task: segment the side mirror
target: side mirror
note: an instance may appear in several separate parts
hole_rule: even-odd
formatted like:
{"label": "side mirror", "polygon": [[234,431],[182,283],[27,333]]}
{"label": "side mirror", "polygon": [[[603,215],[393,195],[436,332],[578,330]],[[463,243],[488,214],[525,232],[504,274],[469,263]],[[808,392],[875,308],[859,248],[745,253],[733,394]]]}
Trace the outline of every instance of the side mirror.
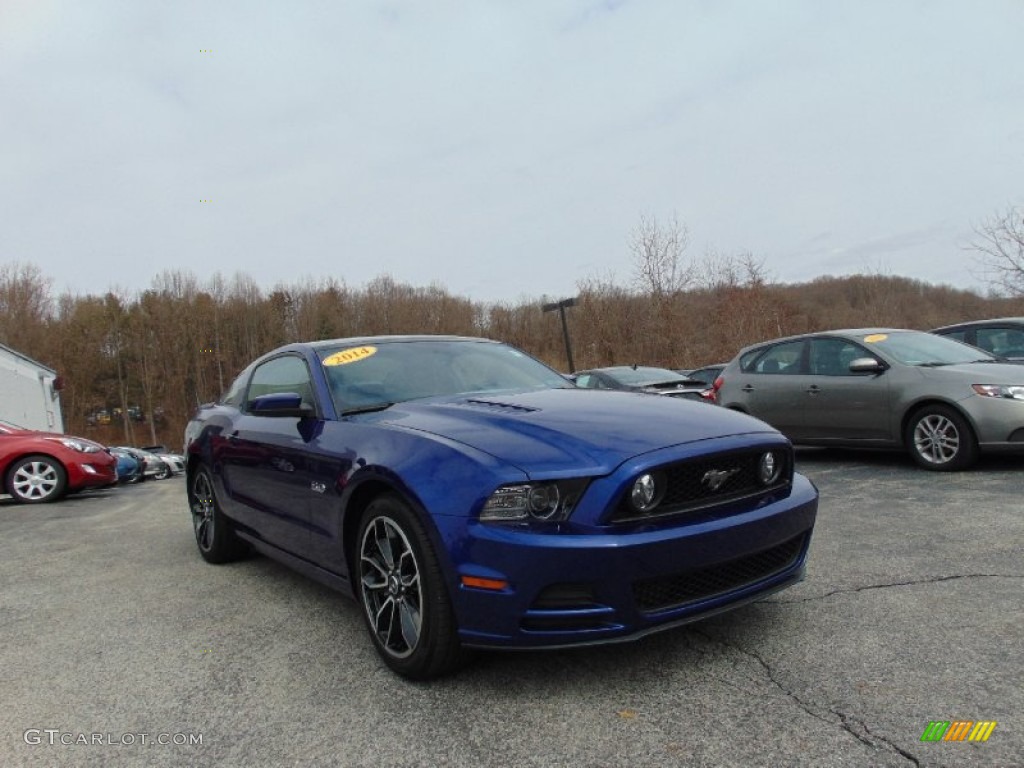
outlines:
{"label": "side mirror", "polygon": [[849,365],[849,370],[853,373],[871,373],[875,374],[884,372],[887,366],[882,362],[874,358],[856,358]]}
{"label": "side mirror", "polygon": [[302,404],[301,394],[287,392],[289,393],[275,393],[258,396],[248,402],[248,410],[254,415],[272,417],[281,417],[304,418],[313,415],[313,410],[310,406]]}

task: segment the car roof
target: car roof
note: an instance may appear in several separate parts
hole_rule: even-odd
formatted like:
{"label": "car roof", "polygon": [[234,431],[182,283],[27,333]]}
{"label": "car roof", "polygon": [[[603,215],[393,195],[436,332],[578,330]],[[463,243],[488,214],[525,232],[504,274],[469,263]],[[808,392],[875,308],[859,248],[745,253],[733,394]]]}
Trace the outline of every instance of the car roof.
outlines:
{"label": "car roof", "polygon": [[318,352],[322,350],[335,347],[373,345],[408,342],[471,342],[493,344],[500,344],[501,342],[486,338],[451,335],[439,335],[421,334],[419,335],[386,335],[351,337],[294,342],[273,349],[254,360],[254,364],[279,354],[291,352],[303,352],[311,349]]}
{"label": "car roof", "polygon": [[635,366],[629,365],[624,365],[620,366],[612,366],[582,370],[576,373],[589,373],[600,372],[609,373],[620,372],[628,370],[650,370],[667,371],[673,373],[677,373],[674,370],[657,366],[653,366],[639,365]]}
{"label": "car roof", "polygon": [[451,342],[456,341],[494,343],[500,343],[486,338],[449,335],[388,335],[342,338],[301,343],[300,345],[320,349],[342,345],[355,345],[379,343],[423,342],[428,341]]}
{"label": "car roof", "polygon": [[498,344],[502,342],[473,336],[445,336],[430,334],[410,334],[408,335],[374,336],[355,336],[339,339],[318,339],[314,341],[297,341],[271,350],[261,357],[266,357],[283,352],[291,352],[309,349],[319,350],[342,346],[357,346],[379,344],[386,344],[416,341],[462,341],[477,342],[483,344]]}
{"label": "car roof", "polygon": [[821,336],[865,336],[875,334],[882,334],[906,332],[921,333],[926,332],[913,329],[874,327],[869,328],[857,328],[824,330],[811,332],[762,341],[750,345],[742,349],[741,353],[764,346],[783,342],[794,341]]}
{"label": "car roof", "polygon": [[962,322],[939,327],[931,330],[934,332],[964,328],[977,327],[994,324],[1011,323],[1020,325],[1024,325],[1024,317],[1004,317],[998,318]]}

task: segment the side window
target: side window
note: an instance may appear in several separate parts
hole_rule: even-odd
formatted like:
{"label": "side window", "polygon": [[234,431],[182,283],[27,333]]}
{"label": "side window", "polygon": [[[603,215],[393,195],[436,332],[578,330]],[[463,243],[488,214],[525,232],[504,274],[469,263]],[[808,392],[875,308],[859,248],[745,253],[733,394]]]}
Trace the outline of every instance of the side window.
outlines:
{"label": "side window", "polygon": [[594,388],[594,380],[592,374],[582,374],[576,377],[575,382],[578,387],[585,388]]}
{"label": "side window", "polygon": [[740,366],[741,370],[748,373],[754,371],[754,366],[758,358],[763,353],[763,348],[761,349],[755,349],[743,354],[740,358]]}
{"label": "side window", "polygon": [[[955,330],[951,331],[943,332],[939,335],[961,342],[966,342],[967,330]],[[979,330],[979,337],[981,332]]]}
{"label": "side window", "polygon": [[810,373],[818,375],[845,376],[854,375],[849,369],[850,363],[855,359],[875,356],[857,344],[840,339],[832,338],[818,338],[811,340],[810,353]]}
{"label": "side window", "polygon": [[999,327],[991,327],[989,328],[978,328],[977,333],[977,346],[994,354],[1002,356],[1019,357],[1024,355],[1024,331],[1015,328]]}
{"label": "side window", "polygon": [[768,374],[802,374],[802,358],[805,342],[802,340],[775,345],[757,359],[753,367],[753,372]]}
{"label": "side window", "polygon": [[248,377],[247,372],[238,376],[220,400],[220,404],[241,408],[244,401],[245,392],[248,381]]}
{"label": "side window", "polygon": [[257,367],[253,373],[248,395],[249,401],[261,395],[280,393],[298,393],[302,398],[302,404],[316,408],[310,377],[306,364],[301,358],[294,356],[282,356],[268,361]]}

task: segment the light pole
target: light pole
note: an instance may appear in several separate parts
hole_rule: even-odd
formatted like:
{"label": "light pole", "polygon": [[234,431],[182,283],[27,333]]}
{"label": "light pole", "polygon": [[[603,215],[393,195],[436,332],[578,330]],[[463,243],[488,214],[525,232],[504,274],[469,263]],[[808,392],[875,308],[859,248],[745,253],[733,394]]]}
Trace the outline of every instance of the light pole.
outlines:
{"label": "light pole", "polygon": [[553,303],[549,303],[542,305],[543,312],[559,311],[560,316],[569,369],[568,373],[574,373],[575,369],[572,354],[570,339],[568,330],[565,309],[569,307],[575,306],[577,302],[577,298],[569,298]]}

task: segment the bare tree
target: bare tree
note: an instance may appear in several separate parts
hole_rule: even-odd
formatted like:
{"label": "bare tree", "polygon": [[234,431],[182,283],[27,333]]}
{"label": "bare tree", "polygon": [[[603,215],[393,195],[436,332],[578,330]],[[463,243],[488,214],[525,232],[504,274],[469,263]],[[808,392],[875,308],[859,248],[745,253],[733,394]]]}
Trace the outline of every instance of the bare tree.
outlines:
{"label": "bare tree", "polygon": [[988,276],[988,281],[997,291],[1017,297],[1024,296],[1024,207],[1015,208],[1011,206],[975,227],[976,239],[967,247],[978,254],[978,259]]}
{"label": "bare tree", "polygon": [[45,335],[45,324],[51,317],[53,305],[50,295],[52,280],[44,275],[38,266],[28,263],[14,262],[0,265],[0,342],[21,350],[36,357],[40,357],[39,347]]}
{"label": "bare tree", "polygon": [[666,225],[660,225],[656,218],[642,215],[639,223],[633,232],[629,244],[635,267],[635,283],[642,290],[656,296],[670,296],[686,289],[693,280],[693,267],[683,263],[684,255],[689,242],[688,230],[674,215]]}

